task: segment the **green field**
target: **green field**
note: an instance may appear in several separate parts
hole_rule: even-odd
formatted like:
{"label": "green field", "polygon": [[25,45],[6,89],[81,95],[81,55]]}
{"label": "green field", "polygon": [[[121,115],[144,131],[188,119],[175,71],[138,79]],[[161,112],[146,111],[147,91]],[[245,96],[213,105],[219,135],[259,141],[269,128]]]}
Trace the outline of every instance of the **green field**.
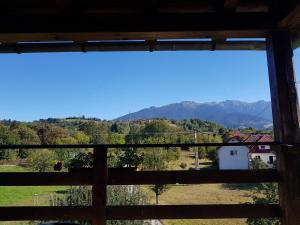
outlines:
{"label": "green field", "polygon": [[[251,191],[248,189],[229,188],[222,184],[210,184],[206,185],[171,185],[169,189],[159,197],[159,203],[164,205],[169,204],[233,204],[251,202]],[[66,190],[69,187],[0,187],[0,206],[10,206],[15,205],[19,206],[40,205],[49,205],[49,196],[53,193]],[[167,220],[161,221],[166,225],[246,225],[245,219],[224,219],[220,220]],[[174,169],[181,170],[179,164],[184,161],[187,165],[186,169],[194,166],[193,152],[182,151],[180,159],[169,164],[169,169]],[[29,170],[22,167],[16,166],[0,166],[0,172],[25,172]],[[155,194],[150,190],[149,186],[143,186],[143,189],[148,193],[151,204],[155,204]],[[200,165],[201,169],[208,169],[211,167],[211,163],[207,161],[201,160]],[[21,225],[25,224],[21,222],[9,222],[1,223],[0,221],[0,225]]]}
{"label": "green field", "polygon": [[[23,187],[14,187],[16,186],[9,187],[5,187],[1,186],[0,189],[0,206],[18,206],[47,205],[49,204],[48,197],[51,193],[62,191],[67,189],[67,187],[58,186],[37,186],[33,187],[29,186]],[[26,168],[18,166],[0,166],[0,172],[29,172]]]}
{"label": "green field", "polygon": [[[200,185],[170,185],[168,190],[159,197],[159,204],[165,205],[170,204],[174,205],[185,204],[235,204],[242,203],[251,202],[250,196],[252,191],[245,189],[228,188],[223,184],[202,184]],[[246,219],[215,219],[213,220],[167,220],[161,221],[166,225],[246,225]],[[187,169],[194,166],[194,162],[193,153],[188,151],[182,151],[181,156],[179,160],[171,163],[169,167],[173,169],[181,169],[179,165],[181,162],[185,162],[187,165]],[[200,160],[200,169],[208,169],[212,167],[211,163],[206,160]],[[151,204],[155,204],[155,194],[147,188],[147,192],[149,193]]]}

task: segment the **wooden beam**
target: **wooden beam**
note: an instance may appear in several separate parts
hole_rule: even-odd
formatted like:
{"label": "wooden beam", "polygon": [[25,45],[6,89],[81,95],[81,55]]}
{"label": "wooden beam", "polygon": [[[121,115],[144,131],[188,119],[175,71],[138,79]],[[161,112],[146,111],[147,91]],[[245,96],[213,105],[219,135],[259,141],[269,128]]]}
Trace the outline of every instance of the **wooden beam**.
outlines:
{"label": "wooden beam", "polygon": [[[293,64],[293,52],[290,33],[282,31],[270,33],[267,39],[267,50],[269,74],[273,116],[274,132],[275,140],[289,144],[298,143],[300,138],[299,123],[299,109],[296,84],[295,75]],[[279,186],[280,202],[282,213],[282,225],[298,225],[300,220],[300,198],[299,187],[300,171],[299,167],[300,161],[300,150],[299,148],[291,154],[285,147],[281,147],[277,154],[277,167],[280,178]]]}
{"label": "wooden beam", "polygon": [[0,53],[30,53],[53,52],[80,52],[103,51],[171,51],[187,51],[212,50],[214,47],[214,50],[265,50],[265,41],[230,41],[219,43],[220,42],[215,43],[211,41],[157,41],[152,43],[151,48],[148,42],[144,41],[127,41],[121,42],[117,42],[103,42],[67,43],[63,42],[59,43],[55,42],[51,43],[22,43],[6,45],[0,45]]}
{"label": "wooden beam", "polygon": [[281,29],[285,29],[291,31],[292,33],[296,32],[300,32],[300,3],[296,6],[280,21],[279,26]]}
{"label": "wooden beam", "polygon": [[[222,183],[250,183],[273,182],[278,182],[279,178],[277,172],[274,170],[246,170],[210,171],[209,170],[205,171],[131,171],[125,168],[108,169],[108,185],[132,185],[155,184],[199,184]],[[79,172],[45,173],[34,173],[4,172],[0,173],[0,186],[48,186],[71,185],[93,185],[93,169],[84,169]]]}
{"label": "wooden beam", "polygon": [[[83,14],[94,12],[103,13],[144,13],[148,5],[154,5],[157,11],[161,13],[166,12],[176,12],[180,13],[187,12],[214,12],[213,1],[209,0],[184,0],[186,1],[178,0],[166,0],[162,1],[150,0],[110,0],[112,1],[100,0],[96,1],[92,0],[88,0],[84,1],[82,0],[73,1],[69,0],[51,1],[26,0],[26,4],[20,0],[17,5],[15,1],[1,1],[0,5],[2,11],[11,14],[39,14],[43,13],[54,14],[61,12],[79,11]],[[244,12],[253,11],[259,12],[263,9],[267,8],[270,3],[268,0],[252,0],[250,1],[241,1],[240,6],[245,9]],[[263,5],[265,6],[264,8],[260,7]]]}
{"label": "wooden beam", "polygon": [[150,16],[142,14],[106,14],[102,15],[94,14],[88,14],[83,17],[79,15],[60,15],[56,16],[38,15],[17,15],[13,16],[7,15],[0,15],[0,19],[7,22],[2,25],[0,33],[46,33],[59,32],[63,33],[74,32],[155,32],[196,31],[235,30],[246,30],[275,29],[282,15],[275,15],[267,13],[224,13],[220,14],[208,13],[184,13],[179,15],[175,13],[158,13]]}
{"label": "wooden beam", "polygon": [[36,220],[59,220],[63,221],[72,220],[91,220],[92,216],[92,208],[90,207],[79,206],[69,207],[37,207],[23,206],[21,207],[0,207],[0,221],[13,221]]}
{"label": "wooden beam", "polygon": [[91,171],[83,171],[81,172],[41,172],[43,173],[35,172],[26,172],[22,173],[18,172],[6,172],[0,173],[0,186],[52,186],[69,185],[67,186],[76,185],[92,185],[93,179]]}
{"label": "wooden beam", "polygon": [[129,220],[137,219],[135,220],[152,219],[206,219],[229,218],[271,218],[280,216],[280,210],[278,205],[273,205],[235,204],[224,204],[220,205],[173,205],[139,206],[107,206],[107,218],[110,220],[124,220],[131,219]]}
{"label": "wooden beam", "polygon": [[276,170],[245,170],[243,171],[239,170],[217,171],[212,170],[202,171],[140,171],[134,172],[120,169],[118,170],[110,170],[108,183],[111,185],[130,185],[132,184],[137,185],[160,184],[199,184],[222,183],[250,183],[273,182],[278,182],[279,179]]}
{"label": "wooden beam", "polygon": [[10,16],[4,15],[0,16],[1,21],[9,21],[1,26],[0,39],[1,43],[9,43],[29,41],[83,41],[108,40],[124,40],[128,39],[135,40],[154,40],[166,38],[201,38],[214,37],[227,38],[234,37],[238,38],[265,37],[266,33],[277,26],[280,15],[273,15],[266,13],[228,13],[215,15],[214,13],[199,13],[181,14],[167,13],[163,14],[147,15],[141,14],[111,15],[113,14],[103,15],[92,14],[82,17],[78,15],[64,15],[54,16],[34,15]]}
{"label": "wooden beam", "polygon": [[[134,220],[157,219],[204,219],[227,218],[272,218],[280,216],[280,210],[278,205],[268,205],[260,204],[262,205],[244,204],[224,204],[222,205],[170,205],[148,206],[107,206],[107,220]],[[0,207],[0,221],[44,220],[90,220],[93,218],[92,207],[85,207],[81,206],[75,207],[28,207],[24,206],[22,207]]]}
{"label": "wooden beam", "polygon": [[299,109],[295,75],[293,63],[293,52],[290,34],[287,32],[279,31],[270,34],[267,39],[267,51],[270,86],[271,94],[274,129],[275,140],[284,143],[290,144],[300,142],[299,115]]}
{"label": "wooden beam", "polygon": [[93,167],[92,172],[93,170],[93,176],[92,201],[92,210],[93,212],[92,225],[105,225],[106,223],[106,198],[108,174],[107,163],[107,148],[95,148],[93,152],[93,159],[94,157]]}
{"label": "wooden beam", "polygon": [[240,0],[225,0],[224,3],[224,9],[227,10],[231,11],[235,11],[240,3]]}
{"label": "wooden beam", "polygon": [[227,38],[264,38],[270,30],[268,29],[250,29],[246,30],[225,30],[203,31],[188,31],[176,32],[172,31],[164,32],[72,32],[64,33],[60,32],[46,33],[0,33],[0,43],[8,43],[10,44],[18,42],[39,42],[62,41],[72,41],[79,42],[94,41],[117,40],[148,40],[171,39],[195,39],[212,37]]}

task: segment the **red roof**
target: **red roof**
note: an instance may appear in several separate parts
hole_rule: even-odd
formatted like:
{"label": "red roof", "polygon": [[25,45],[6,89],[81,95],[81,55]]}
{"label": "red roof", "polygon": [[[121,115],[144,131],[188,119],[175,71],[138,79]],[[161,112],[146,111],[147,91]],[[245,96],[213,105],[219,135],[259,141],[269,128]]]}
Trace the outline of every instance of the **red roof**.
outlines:
{"label": "red roof", "polygon": [[[273,137],[271,135],[265,134],[261,134],[257,135],[250,135],[256,137],[250,137],[245,141],[248,142],[271,142],[273,141]],[[249,153],[272,153],[271,148],[267,149],[259,149],[259,146],[255,145],[248,146],[249,148]],[[254,140],[256,141],[251,141]]]}
{"label": "red roof", "polygon": [[[273,140],[273,139],[272,135],[266,134],[250,134],[247,136],[246,134],[238,133],[233,133],[236,135],[224,141],[227,142],[232,139],[234,138],[242,142],[248,143],[253,142],[258,142],[256,143],[263,142],[272,142]],[[249,153],[270,153],[272,152],[271,149],[259,149],[259,146],[257,145],[249,145],[248,147],[249,149]]]}

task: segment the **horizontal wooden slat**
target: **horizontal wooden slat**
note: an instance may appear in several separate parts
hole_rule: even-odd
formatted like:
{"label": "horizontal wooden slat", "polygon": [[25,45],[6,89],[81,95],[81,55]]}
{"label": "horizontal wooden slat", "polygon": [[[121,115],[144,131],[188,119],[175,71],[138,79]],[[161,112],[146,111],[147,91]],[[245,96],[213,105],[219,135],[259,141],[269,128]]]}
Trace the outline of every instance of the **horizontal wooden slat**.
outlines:
{"label": "horizontal wooden slat", "polygon": [[76,207],[31,207],[26,206],[22,207],[0,207],[0,221],[11,221],[34,220],[87,220],[91,219],[92,215],[92,211],[91,207],[84,207],[80,206]]}
{"label": "horizontal wooden slat", "polygon": [[48,186],[71,185],[92,185],[92,173],[84,172],[76,172],[72,173],[64,172],[48,172],[42,173],[36,172],[0,172],[0,186]]}
{"label": "horizontal wooden slat", "polygon": [[243,142],[239,143],[197,143],[175,144],[73,144],[51,145],[0,145],[0,149],[42,149],[46,148],[51,149],[75,148],[79,149],[80,148],[95,148],[99,149],[108,148],[158,148],[163,147],[161,148],[178,147],[199,147],[203,146],[207,147],[212,146],[218,147],[225,146],[238,146],[259,145],[268,145],[272,146],[276,145],[280,145],[280,143],[276,142]]}
{"label": "horizontal wooden slat", "polygon": [[125,171],[119,170],[120,171],[112,170],[109,173],[109,177],[108,184],[113,185],[128,185],[133,184],[137,185],[154,184],[199,184],[222,183],[251,183],[274,182],[278,182],[278,175],[276,170],[235,170],[221,171],[217,170],[191,171],[142,171],[132,172],[124,170]]}
{"label": "horizontal wooden slat", "polygon": [[139,220],[146,219],[204,219],[227,218],[265,218],[280,217],[280,209],[278,205],[263,205],[241,204],[228,204],[224,205],[170,205],[148,206],[107,206],[107,219],[112,220],[124,220],[128,219],[132,220],[135,219]]}
{"label": "horizontal wooden slat", "polygon": [[[107,220],[130,220],[141,219],[139,220],[148,219],[203,219],[226,218],[265,218],[280,217],[280,209],[277,204],[271,205],[234,204],[227,204],[225,205],[170,205],[148,206],[107,206],[106,210]],[[78,220],[82,219],[89,220],[92,218],[92,207],[0,207],[0,221],[40,220]]]}
{"label": "horizontal wooden slat", "polygon": [[0,19],[7,22],[3,23],[0,32],[0,42],[5,43],[10,43],[23,42],[26,36],[27,41],[86,41],[109,40],[150,40],[168,38],[176,39],[183,38],[205,38],[209,37],[238,38],[265,38],[267,33],[276,28],[279,21],[283,16],[279,12],[276,14],[262,12],[258,13],[249,12],[247,13],[223,13],[219,14],[211,13],[156,13],[124,13],[120,14],[108,13],[101,14],[91,13],[83,15],[75,12],[74,14],[70,13],[63,13],[51,15],[43,14],[10,14],[4,13],[0,14]]}
{"label": "horizontal wooden slat", "polygon": [[32,14],[19,14],[15,15],[7,14],[0,14],[0,19],[6,21],[1,28],[0,33],[27,33],[72,32],[141,32],[178,31],[182,32],[187,31],[240,30],[272,29],[276,28],[277,24],[284,15],[280,13],[276,14],[264,13],[247,13],[232,12],[223,14],[205,13],[182,13],[179,15],[176,13],[155,13],[151,14],[143,13],[134,14],[134,13],[119,14],[107,13],[101,14],[93,13],[82,15],[77,13],[71,14],[66,14],[62,13],[57,15],[52,15],[42,14],[38,15]]}
{"label": "horizontal wooden slat", "polygon": [[[41,12],[50,14],[51,13],[61,13],[62,10],[69,12],[73,9],[85,14],[89,12],[99,12],[122,13],[126,12],[139,13],[143,12],[151,7],[155,7],[156,11],[161,12],[205,12],[209,11],[214,12],[216,2],[209,0],[184,0],[186,1],[178,0],[166,0],[162,1],[148,0],[112,0],[108,1],[98,0],[87,0],[65,1],[27,0],[26,2],[22,1],[18,1],[18,4],[14,4],[15,1],[2,0],[1,5],[2,10],[11,14],[21,13],[26,14],[41,14]],[[241,9],[238,11],[268,11],[270,1],[266,0],[253,0],[249,1],[241,1],[239,5]]]}
{"label": "horizontal wooden slat", "polygon": [[[192,171],[130,171],[126,169],[109,169],[108,176],[108,185],[132,185],[159,184],[187,184],[232,183],[250,183],[273,182],[278,182],[278,175],[276,170],[236,170],[220,171],[216,170]],[[20,173],[6,172],[0,173],[0,186],[44,186],[67,185],[92,185],[92,171],[88,169],[86,171],[65,173]]]}
{"label": "horizontal wooden slat", "polygon": [[5,43],[28,42],[38,42],[61,41],[72,41],[79,42],[108,40],[148,40],[171,39],[186,39],[214,37],[227,38],[264,38],[270,30],[266,29],[251,29],[247,30],[245,29],[243,30],[225,30],[203,31],[192,31],[178,32],[174,31],[158,32],[112,32],[70,32],[66,33],[60,32],[49,32],[43,33],[39,32],[31,33],[30,32],[24,33],[6,33],[0,34],[0,42]]}
{"label": "horizontal wooden slat", "polygon": [[206,50],[265,50],[265,41],[228,41],[223,43],[219,43],[214,46],[214,42],[210,41],[162,41],[149,43],[145,41],[133,41],[125,42],[102,42],[72,43],[22,43],[10,45],[0,45],[0,53],[29,53],[52,52],[79,52],[102,51],[184,51],[191,50],[189,51]]}

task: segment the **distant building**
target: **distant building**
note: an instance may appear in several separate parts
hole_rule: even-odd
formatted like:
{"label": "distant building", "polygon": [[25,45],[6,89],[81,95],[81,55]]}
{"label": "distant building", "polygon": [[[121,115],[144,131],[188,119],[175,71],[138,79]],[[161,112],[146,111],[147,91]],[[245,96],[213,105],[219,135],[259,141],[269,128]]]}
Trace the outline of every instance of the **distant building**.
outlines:
{"label": "distant building", "polygon": [[[218,149],[219,169],[223,170],[234,169],[246,170],[251,168],[251,163],[252,159],[256,158],[260,158],[270,168],[274,167],[276,159],[276,155],[272,151],[269,145],[248,145],[244,146],[223,146]],[[240,133],[235,133],[234,136],[228,137],[226,135],[223,141],[226,143],[253,142],[269,142],[273,141],[272,135],[262,134],[253,134],[247,135]]]}

